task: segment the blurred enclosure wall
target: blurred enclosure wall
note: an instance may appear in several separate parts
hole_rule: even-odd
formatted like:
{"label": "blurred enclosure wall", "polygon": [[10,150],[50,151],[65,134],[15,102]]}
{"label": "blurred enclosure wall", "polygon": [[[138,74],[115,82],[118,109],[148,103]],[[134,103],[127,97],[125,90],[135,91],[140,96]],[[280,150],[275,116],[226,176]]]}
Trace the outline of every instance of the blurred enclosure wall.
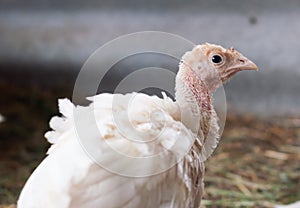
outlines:
{"label": "blurred enclosure wall", "polygon": [[[62,82],[71,88],[82,65],[92,52],[106,42],[125,34],[145,30],[156,30],[178,34],[196,43],[210,42],[220,44],[228,47],[233,46],[255,62],[260,67],[260,72],[243,72],[233,79],[226,87],[226,92],[229,109],[233,111],[272,115],[293,114],[300,114],[300,70],[299,66],[300,52],[300,1],[294,0],[253,0],[249,1],[229,0],[192,0],[188,1],[176,0],[135,0],[123,1],[113,0],[109,1],[53,0],[28,0],[24,1],[10,0],[0,0],[0,78],[2,82],[12,82],[23,86],[32,85],[43,85],[50,87]],[[131,65],[126,65],[123,70],[130,71]],[[176,64],[172,63],[172,70],[177,71]]]}

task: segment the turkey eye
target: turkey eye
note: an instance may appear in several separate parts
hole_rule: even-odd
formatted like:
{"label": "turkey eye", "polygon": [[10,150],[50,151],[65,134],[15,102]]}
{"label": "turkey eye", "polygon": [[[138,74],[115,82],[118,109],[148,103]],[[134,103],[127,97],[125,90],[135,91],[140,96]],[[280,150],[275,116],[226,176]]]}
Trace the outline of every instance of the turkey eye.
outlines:
{"label": "turkey eye", "polygon": [[222,62],[223,60],[221,56],[219,55],[213,55],[211,59],[212,62],[216,64],[218,64]]}

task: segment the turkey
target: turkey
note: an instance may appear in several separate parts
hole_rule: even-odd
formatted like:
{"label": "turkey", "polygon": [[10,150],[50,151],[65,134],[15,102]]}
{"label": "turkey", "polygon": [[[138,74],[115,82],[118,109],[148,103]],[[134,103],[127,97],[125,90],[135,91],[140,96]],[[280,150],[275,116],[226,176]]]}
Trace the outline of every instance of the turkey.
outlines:
{"label": "turkey", "polygon": [[87,106],[76,106],[67,99],[59,99],[59,108],[62,117],[55,116],[50,121],[51,131],[44,135],[52,145],[48,151],[47,156],[35,170],[26,183],[20,195],[18,202],[18,208],[97,208],[148,208],[158,207],[165,208],[199,208],[203,191],[204,161],[212,152],[219,142],[219,129],[217,115],[212,104],[212,94],[221,84],[226,82],[238,72],[244,70],[258,70],[256,65],[233,48],[227,49],[217,45],[207,43],[195,46],[191,51],[185,53],[180,62],[175,82],[175,101],[163,94],[163,98],[147,95],[142,93],[116,94],[105,93],[87,98],[91,103]]}

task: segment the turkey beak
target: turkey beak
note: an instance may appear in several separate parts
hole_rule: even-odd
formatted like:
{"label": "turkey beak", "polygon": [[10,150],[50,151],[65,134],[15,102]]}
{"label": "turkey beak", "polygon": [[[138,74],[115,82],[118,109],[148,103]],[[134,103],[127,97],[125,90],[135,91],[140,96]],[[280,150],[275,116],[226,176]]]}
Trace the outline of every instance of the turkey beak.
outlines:
{"label": "turkey beak", "polygon": [[258,69],[257,65],[247,58],[246,57],[242,57],[238,59],[238,64],[231,68],[237,69],[236,70],[236,71],[247,70],[253,70],[258,71]]}

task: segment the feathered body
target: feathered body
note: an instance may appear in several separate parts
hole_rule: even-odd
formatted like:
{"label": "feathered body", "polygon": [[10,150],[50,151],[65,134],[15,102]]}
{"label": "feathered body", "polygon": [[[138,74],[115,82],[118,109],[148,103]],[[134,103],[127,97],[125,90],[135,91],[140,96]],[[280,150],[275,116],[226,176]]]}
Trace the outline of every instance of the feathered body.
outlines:
{"label": "feathered body", "polygon": [[[52,145],[47,156],[32,174],[23,189],[18,202],[18,208],[24,208],[56,207],[63,208],[93,208],[97,207],[120,208],[160,207],[165,208],[199,208],[203,191],[204,161],[217,145],[219,137],[216,113],[212,105],[211,94],[220,84],[207,85],[206,75],[202,72],[199,77],[195,69],[200,67],[201,59],[209,55],[204,53],[207,47],[212,47],[216,50],[224,50],[219,46],[207,44],[197,47],[183,57],[176,80],[176,101],[173,101],[165,95],[161,98],[140,93],[120,94],[102,94],[89,98],[91,104],[85,107],[75,106],[67,99],[59,100],[59,107],[62,117],[53,117],[50,122],[51,131],[44,135]],[[151,162],[137,163],[131,161],[128,157],[137,158],[150,157],[157,154],[159,159]],[[153,172],[149,176],[139,177],[130,177],[135,171],[138,176]],[[167,152],[168,157],[160,156],[160,152]],[[255,69],[253,62],[248,68]],[[206,67],[206,63],[201,67]]]}

